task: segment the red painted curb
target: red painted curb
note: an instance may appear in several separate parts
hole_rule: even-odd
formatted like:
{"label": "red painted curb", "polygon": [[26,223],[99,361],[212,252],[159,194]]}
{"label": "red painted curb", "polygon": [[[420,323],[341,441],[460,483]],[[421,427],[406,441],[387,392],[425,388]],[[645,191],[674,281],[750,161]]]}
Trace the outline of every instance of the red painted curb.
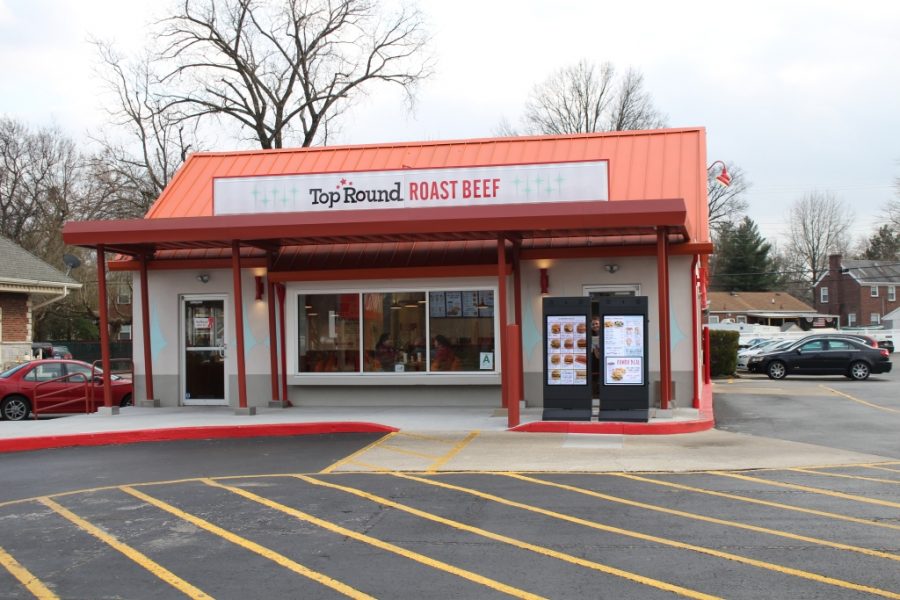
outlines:
{"label": "red painted curb", "polygon": [[393,427],[368,422],[323,422],[317,423],[267,424],[256,425],[191,427],[78,434],[8,439],[0,440],[0,452],[13,452],[79,446],[93,446],[174,440],[270,437],[335,433],[389,433],[399,430]]}

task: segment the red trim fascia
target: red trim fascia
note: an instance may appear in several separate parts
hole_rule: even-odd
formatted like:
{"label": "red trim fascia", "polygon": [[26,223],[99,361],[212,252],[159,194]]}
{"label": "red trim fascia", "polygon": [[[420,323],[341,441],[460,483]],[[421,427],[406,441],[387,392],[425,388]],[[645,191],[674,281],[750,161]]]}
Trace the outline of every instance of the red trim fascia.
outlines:
{"label": "red trim fascia", "polygon": [[[224,258],[220,259],[181,259],[149,260],[147,266],[148,270],[179,270],[202,269],[231,269],[231,258]],[[127,260],[109,261],[109,270],[114,271],[134,271],[140,269],[140,261],[132,258]],[[253,258],[241,258],[242,268],[267,268],[267,259],[263,257],[255,257]]]}
{"label": "red trim fascia", "polygon": [[342,433],[388,433],[398,431],[397,428],[369,422],[321,422],[309,423],[211,426],[79,434],[6,439],[0,440],[0,452],[11,452],[81,446],[93,446],[179,440],[272,437]]}
{"label": "red trim fascia", "polygon": [[[571,247],[567,248],[537,248],[521,249],[521,260],[594,258],[603,257],[627,257],[656,256],[656,244],[651,245]],[[709,254],[713,253],[713,244],[709,242],[690,242],[692,243],[672,244],[669,248],[669,255],[684,255]]]}
{"label": "red trim fascia", "polygon": [[[461,265],[455,266],[421,267],[391,268],[349,269],[271,272],[270,277],[273,282],[324,281],[390,279],[410,279],[425,278],[484,277],[497,275],[497,265]],[[507,267],[507,273],[511,272],[511,267]]]}
{"label": "red trim fascia", "polygon": [[685,224],[687,211],[683,199],[671,199],[628,201],[541,203],[512,207],[500,205],[478,206],[465,208],[447,207],[386,209],[331,213],[293,213],[96,221],[77,221],[65,223],[62,236],[67,244],[91,247],[102,244],[117,248],[135,248],[160,243],[222,242],[231,239],[246,240],[346,238],[364,236],[450,235],[461,232],[489,237],[496,233],[537,230],[607,229],[662,226],[678,228]]}

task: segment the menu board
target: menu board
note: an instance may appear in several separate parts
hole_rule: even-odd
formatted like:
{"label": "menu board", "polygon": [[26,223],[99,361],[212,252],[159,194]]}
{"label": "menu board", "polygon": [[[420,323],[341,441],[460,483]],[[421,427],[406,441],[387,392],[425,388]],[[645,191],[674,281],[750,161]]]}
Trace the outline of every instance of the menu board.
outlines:
{"label": "menu board", "polygon": [[478,317],[478,291],[462,291],[462,315],[465,317]]}
{"label": "menu board", "polygon": [[643,315],[604,315],[603,320],[604,344],[604,383],[610,385],[644,385],[643,369],[644,353],[644,326]]}
{"label": "menu board", "polygon": [[445,292],[446,306],[446,317],[458,317],[462,316],[462,292],[457,291],[453,292]]}
{"label": "menu board", "polygon": [[430,292],[429,297],[430,317],[445,317],[446,313],[445,296],[444,292]]}
{"label": "menu board", "polygon": [[547,385],[587,385],[587,356],[589,344],[585,317],[580,315],[571,316],[547,316],[546,322],[547,352]]}
{"label": "menu board", "polygon": [[493,298],[493,290],[482,290],[478,292],[479,305],[478,308],[478,316],[483,317],[493,317],[493,307],[494,303]]}

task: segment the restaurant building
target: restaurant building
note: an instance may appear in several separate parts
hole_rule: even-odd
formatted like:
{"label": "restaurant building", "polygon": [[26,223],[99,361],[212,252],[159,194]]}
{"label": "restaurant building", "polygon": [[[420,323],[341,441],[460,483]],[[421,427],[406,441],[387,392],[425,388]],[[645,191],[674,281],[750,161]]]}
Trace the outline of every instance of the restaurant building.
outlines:
{"label": "restaurant building", "polygon": [[703,376],[700,307],[704,301],[706,256],[712,251],[708,229],[706,147],[704,128],[192,154],[142,220],[69,222],[64,228],[65,243],[97,249],[101,290],[105,290],[105,254],[110,253],[109,268],[134,272],[133,328],[136,399],[150,406],[226,405],[245,415],[260,406],[385,405],[510,407],[510,425],[517,424],[520,400],[533,407],[542,404],[541,305],[543,296],[647,296],[649,301],[649,377],[651,405],[663,408],[696,406],[711,391]]}

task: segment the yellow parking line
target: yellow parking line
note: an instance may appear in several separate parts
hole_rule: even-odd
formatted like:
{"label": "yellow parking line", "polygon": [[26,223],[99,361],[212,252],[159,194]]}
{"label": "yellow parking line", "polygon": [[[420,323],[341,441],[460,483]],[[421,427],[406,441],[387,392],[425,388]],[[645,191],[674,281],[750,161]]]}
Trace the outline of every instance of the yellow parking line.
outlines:
{"label": "yellow parking line", "polygon": [[386,450],[425,459],[435,460],[440,458],[440,455],[429,454],[415,451],[393,445],[381,444],[378,449]]}
{"label": "yellow parking line", "polygon": [[39,600],[58,600],[58,596],[55,594],[30,572],[17,561],[0,546],[0,564],[28,590],[33,596]]}
{"label": "yellow parking line", "polygon": [[444,444],[453,444],[454,442],[448,440],[437,436],[430,436],[418,433],[412,433],[403,431],[399,431],[398,435],[402,437],[406,437],[428,441],[436,442]]}
{"label": "yellow parking line", "polygon": [[822,388],[861,404],[884,411],[900,413],[900,410],[871,403],[834,389],[821,384],[820,385]]}
{"label": "yellow parking line", "polygon": [[175,507],[171,505],[128,486],[119,486],[121,490],[131,495],[215,535],[223,538],[243,548],[266,558],[302,576],[306,577],[353,599],[371,599],[372,597],[330,577],[296,562],[283,555],[249,540]]}
{"label": "yellow parking line", "polygon": [[800,468],[789,468],[788,471],[792,471],[823,476],[858,480],[900,485],[900,481],[887,479],[870,477],[849,475],[845,474],[824,472],[810,469]]}
{"label": "yellow parking line", "polygon": [[542,555],[562,560],[569,563],[626,579],[638,583],[691,598],[711,599],[716,597],[693,590],[585,559],[496,533],[420,510],[358,489],[329,482],[298,474],[298,478],[312,484],[339,490],[364,498],[381,505],[386,506],[460,530]]}
{"label": "yellow parking line", "polygon": [[625,536],[653,543],[695,552],[792,576],[851,590],[860,591],[898,600],[900,600],[900,594],[893,592],[826,576],[811,572],[759,560],[714,549],[642,533],[584,519],[515,501],[473,489],[402,473],[391,473],[396,477],[411,480],[446,489],[462,492],[497,503],[598,530]]}
{"label": "yellow parking line", "polygon": [[454,457],[479,434],[478,430],[469,433],[464,439],[459,442],[442,457],[434,462],[426,472],[433,473],[437,471]]}
{"label": "yellow parking line", "polygon": [[612,502],[700,521],[757,532],[799,541],[896,561],[900,561],[900,555],[870,549],[792,533],[784,531],[692,513],[600,493],[589,489],[538,479],[517,473],[505,472],[492,474],[514,478],[528,482],[566,490]]}
{"label": "yellow parking line", "polygon": [[745,502],[770,507],[813,515],[887,529],[900,530],[900,525],[865,519],[791,505],[785,504],[744,496],[689,486],[640,476],[627,473],[606,473],[610,475],[667,487]]}
{"label": "yellow parking line", "polygon": [[864,465],[859,465],[866,468],[885,471],[887,472],[900,473],[900,469],[893,469],[877,465],[869,464]]}
{"label": "yellow parking line", "polygon": [[320,473],[325,474],[330,473],[337,468],[383,443],[396,436],[398,432],[391,432],[357,451],[321,470]]}
{"label": "yellow parking line", "polygon": [[130,559],[138,565],[191,598],[200,599],[210,599],[210,596],[173,573],[147,556],[109,534],[47,497],[43,497],[38,500],[52,510],[90,534],[104,542]]}
{"label": "yellow parking line", "polygon": [[753,482],[768,485],[807,492],[864,503],[896,508],[900,508],[900,503],[849,494],[818,488],[752,477],[735,473],[729,473],[718,471],[708,471],[707,473],[715,475]]}
{"label": "yellow parking line", "polygon": [[518,598],[536,600],[542,597],[508,585],[424,555],[338,525],[258,495],[238,487],[224,485],[213,480],[203,479],[202,481],[208,485],[225,489],[250,500],[284,513],[332,532],[398,555],[425,565],[457,576]]}

